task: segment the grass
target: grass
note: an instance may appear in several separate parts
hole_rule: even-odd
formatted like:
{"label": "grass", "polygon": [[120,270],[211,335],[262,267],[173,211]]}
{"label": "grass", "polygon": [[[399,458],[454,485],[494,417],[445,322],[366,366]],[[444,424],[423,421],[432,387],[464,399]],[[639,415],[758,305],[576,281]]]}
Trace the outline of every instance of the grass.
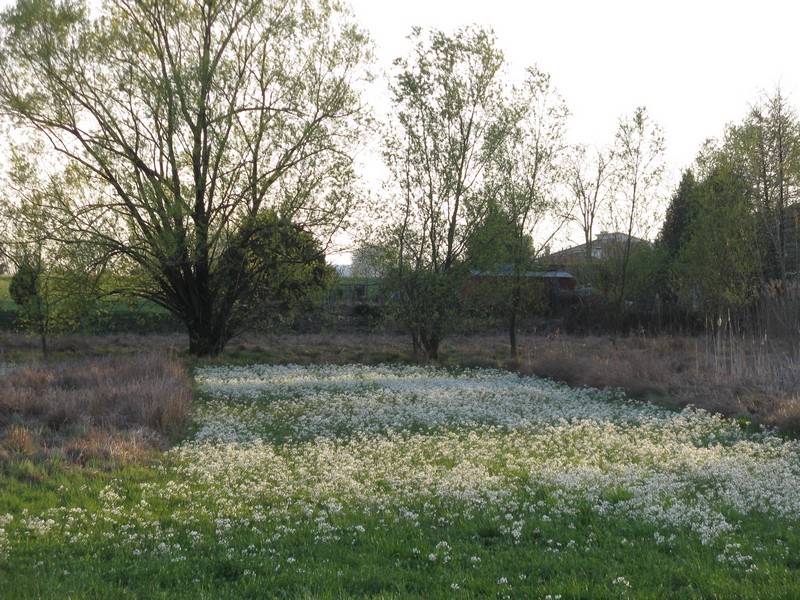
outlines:
{"label": "grass", "polygon": [[[676,414],[651,405],[627,402],[610,393],[579,390],[493,372],[319,367],[259,370],[216,365],[199,370],[195,434],[153,464],[75,465],[56,457],[5,460],[0,471],[0,527],[7,531],[0,540],[2,595],[15,598],[352,598],[503,598],[800,598],[800,540],[795,505],[797,450],[795,444],[739,429],[735,423],[690,412]],[[603,484],[591,483],[595,467],[606,473]],[[773,509],[760,493],[775,493]]]}

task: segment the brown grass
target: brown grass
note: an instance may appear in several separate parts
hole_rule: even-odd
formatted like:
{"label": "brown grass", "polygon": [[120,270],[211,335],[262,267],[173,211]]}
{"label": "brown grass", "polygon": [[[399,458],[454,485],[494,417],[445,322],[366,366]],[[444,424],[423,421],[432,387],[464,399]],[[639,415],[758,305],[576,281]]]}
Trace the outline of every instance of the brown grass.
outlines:
{"label": "brown grass", "polygon": [[118,460],[137,457],[154,449],[161,448],[182,431],[187,421],[191,404],[191,384],[183,365],[174,357],[166,354],[146,353],[138,355],[92,357],[18,369],[0,378],[0,445],[13,455],[60,454],[75,462],[84,463],[93,458]]}

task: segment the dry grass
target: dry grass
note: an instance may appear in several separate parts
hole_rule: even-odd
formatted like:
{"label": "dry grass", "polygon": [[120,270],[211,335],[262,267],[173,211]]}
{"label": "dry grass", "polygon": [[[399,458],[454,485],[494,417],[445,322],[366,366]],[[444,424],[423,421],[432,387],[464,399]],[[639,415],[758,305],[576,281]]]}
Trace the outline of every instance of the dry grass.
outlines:
{"label": "dry grass", "polygon": [[123,460],[140,457],[152,450],[166,446],[169,440],[181,432],[187,421],[191,404],[191,383],[181,362],[172,356],[158,352],[137,355],[90,357],[44,365],[21,368],[0,378],[0,446],[12,455],[62,455],[75,462],[84,463],[93,458]]}
{"label": "dry grass", "polygon": [[[183,349],[188,345],[188,336],[180,334],[154,334],[146,335],[127,333],[123,334],[93,335],[72,334],[54,337],[47,342],[53,358],[67,358],[139,352],[143,349],[174,353]],[[13,362],[29,362],[40,357],[40,344],[38,338],[18,333],[0,331],[0,363],[6,360]]]}

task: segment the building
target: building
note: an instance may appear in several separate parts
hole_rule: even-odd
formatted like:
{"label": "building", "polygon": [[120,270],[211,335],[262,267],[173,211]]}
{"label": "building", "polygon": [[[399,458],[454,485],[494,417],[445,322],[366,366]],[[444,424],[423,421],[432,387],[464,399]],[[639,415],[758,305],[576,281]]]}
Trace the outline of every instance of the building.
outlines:
{"label": "building", "polygon": [[[629,236],[621,232],[600,232],[592,243],[591,255],[593,260],[603,261],[615,257],[622,256]],[[587,259],[586,244],[581,244],[566,249],[551,253],[547,258],[550,263],[556,265],[576,265],[585,263]],[[634,246],[651,244],[646,240],[631,235],[631,245]]]}

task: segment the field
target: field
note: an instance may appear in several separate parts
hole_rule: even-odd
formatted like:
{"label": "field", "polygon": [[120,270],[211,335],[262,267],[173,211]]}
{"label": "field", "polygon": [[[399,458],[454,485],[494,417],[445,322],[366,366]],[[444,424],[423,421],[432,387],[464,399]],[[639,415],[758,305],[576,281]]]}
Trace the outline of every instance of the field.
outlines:
{"label": "field", "polygon": [[179,444],[150,460],[88,463],[79,469],[65,460],[8,460],[0,484],[0,578],[3,597],[115,597],[182,598],[255,597],[341,598],[345,597],[682,598],[795,598],[800,596],[798,515],[800,510],[800,445],[795,441],[695,409],[672,410],[629,399],[617,392],[575,388],[494,369],[448,369],[414,366],[306,365],[205,365],[195,369],[196,397],[193,424]]}

